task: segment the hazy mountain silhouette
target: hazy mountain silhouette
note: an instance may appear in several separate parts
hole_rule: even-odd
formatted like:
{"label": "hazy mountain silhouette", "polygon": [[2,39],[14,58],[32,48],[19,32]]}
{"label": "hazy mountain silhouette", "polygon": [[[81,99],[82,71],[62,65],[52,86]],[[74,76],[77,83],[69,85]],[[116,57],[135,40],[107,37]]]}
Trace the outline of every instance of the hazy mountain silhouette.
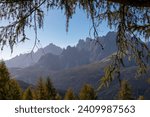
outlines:
{"label": "hazy mountain silhouette", "polygon": [[7,66],[7,67],[11,68],[13,67],[17,67],[22,68],[30,66],[36,63],[41,57],[42,56],[48,53],[51,53],[55,55],[60,55],[62,53],[62,49],[59,47],[51,43],[49,45],[44,48],[41,48],[39,49],[35,52],[28,53],[24,54],[20,54],[20,55],[13,58],[9,60],[5,61]]}
{"label": "hazy mountain silhouette", "polygon": [[[116,33],[112,32],[109,32],[106,36],[98,38],[97,40],[93,40],[89,38],[88,37],[85,41],[80,39],[77,45],[73,47],[69,46],[65,49],[64,48],[62,52],[60,55],[56,55],[49,53],[42,56],[36,64],[31,67],[34,67],[44,69],[51,71],[57,71],[65,69],[67,69],[80,66],[83,65],[89,64],[93,62],[101,60],[106,57],[110,55],[116,51],[116,47],[115,43]],[[102,50],[102,48],[99,43],[100,43],[103,44],[104,50]],[[99,42],[98,44],[97,41]]]}
{"label": "hazy mountain silhouette", "polygon": [[[89,38],[86,39],[86,41],[82,40],[79,40],[79,41],[76,47],[80,50],[83,50],[88,51],[89,55],[89,61],[92,62],[103,59],[104,58],[110,55],[116,51],[117,50],[116,43],[116,33],[114,32],[108,32],[106,36],[100,37],[96,40],[93,40]],[[101,45],[102,45],[104,49],[102,49]]]}
{"label": "hazy mountain silhouette", "polygon": [[[88,38],[85,40],[79,40],[78,44],[77,45],[73,47],[69,46],[65,49],[62,50],[61,54],[57,54],[48,53],[48,49],[46,50],[47,54],[45,54],[39,58],[38,62],[35,63],[30,65],[30,66],[23,68],[9,68],[12,74],[17,78],[27,82],[32,83],[36,81],[35,79],[38,77],[42,76],[46,76],[60,71],[65,70],[72,68],[79,67],[83,65],[86,65],[94,62],[99,61],[109,56],[115,52],[116,52],[116,46],[115,42],[116,34],[115,32],[109,32],[106,36],[100,37],[96,40]],[[20,63],[20,61],[17,61],[17,57],[12,59],[11,58],[10,62],[16,61],[13,63],[17,62]],[[22,59],[19,57],[21,60],[25,59],[25,55],[22,55]],[[99,43],[101,43],[102,44],[104,49],[102,51],[102,48]],[[40,50],[35,53],[36,54],[41,52]]]}

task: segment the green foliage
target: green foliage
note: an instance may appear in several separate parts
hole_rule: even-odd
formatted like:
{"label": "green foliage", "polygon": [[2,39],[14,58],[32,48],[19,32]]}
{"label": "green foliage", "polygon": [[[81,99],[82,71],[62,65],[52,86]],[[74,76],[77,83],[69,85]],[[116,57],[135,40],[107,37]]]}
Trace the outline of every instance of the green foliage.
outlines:
{"label": "green foliage", "polygon": [[121,82],[121,86],[118,93],[118,99],[121,100],[129,100],[133,99],[132,94],[131,88],[126,80],[124,80]]}
{"label": "green foliage", "polygon": [[32,91],[30,87],[29,87],[24,91],[22,99],[25,100],[33,100],[34,98],[33,92]]}
{"label": "green foliage", "polygon": [[41,78],[38,80],[35,91],[34,90],[35,98],[35,99],[42,100],[53,100],[57,98],[57,94],[56,90],[53,85],[49,77],[46,79],[46,81]]}
{"label": "green foliage", "polygon": [[66,92],[64,98],[64,100],[75,100],[76,98],[74,94],[72,89],[70,87]]}
{"label": "green foliage", "polygon": [[2,60],[0,63],[0,99],[7,100],[17,100],[21,99],[21,96],[22,92],[20,87],[16,81],[15,79],[10,79],[10,75],[6,66],[4,62]]}
{"label": "green foliage", "polygon": [[47,96],[48,99],[54,100],[55,99],[57,94],[56,90],[53,85],[49,77],[46,79],[46,80],[45,84]]}
{"label": "green foliage", "polygon": [[7,94],[5,98],[7,98],[7,100],[20,100],[22,95],[22,91],[16,80],[12,79],[7,83],[9,84],[6,84],[6,88]]}
{"label": "green foliage", "polygon": [[10,75],[6,66],[4,62],[5,61],[0,61],[0,79],[1,83],[0,81],[0,86],[2,86],[7,82],[9,81],[10,77]]}
{"label": "green foliage", "polygon": [[82,100],[96,100],[97,96],[95,91],[94,90],[94,89],[91,85],[87,84],[85,84],[81,89],[79,95],[79,99]]}
{"label": "green foliage", "polygon": [[47,100],[48,98],[47,99],[47,94],[45,84],[42,78],[40,78],[37,83],[35,91],[35,98],[38,100]]}
{"label": "green foliage", "polygon": [[10,75],[9,77],[8,69],[6,67],[4,62],[2,60],[0,63],[0,99],[6,99],[5,96],[7,94],[6,87],[8,83],[9,79]]}

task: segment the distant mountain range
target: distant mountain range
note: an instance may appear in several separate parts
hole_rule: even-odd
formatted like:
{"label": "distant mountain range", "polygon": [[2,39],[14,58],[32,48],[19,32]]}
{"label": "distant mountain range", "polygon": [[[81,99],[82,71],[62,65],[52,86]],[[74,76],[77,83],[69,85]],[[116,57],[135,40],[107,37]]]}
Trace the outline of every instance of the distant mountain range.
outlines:
{"label": "distant mountain range", "polygon": [[49,45],[44,48],[41,48],[39,49],[35,52],[28,53],[24,54],[20,54],[20,55],[13,58],[9,60],[5,61],[5,62],[7,66],[7,67],[12,68],[16,68],[14,67],[19,68],[24,68],[32,65],[36,63],[42,56],[48,54],[46,53],[50,53],[56,55],[60,55],[62,52],[62,48],[59,47],[51,43]]}
{"label": "distant mountain range", "polygon": [[[109,56],[115,52],[117,51],[115,42],[116,34],[115,32],[110,32],[105,36],[101,37],[96,40],[95,40],[88,38],[85,40],[79,40],[78,44],[77,45],[73,47],[69,46],[65,49],[62,50],[58,47],[51,44],[47,47],[45,48],[51,48],[49,47],[53,46],[53,50],[59,49],[59,53],[55,54],[57,53],[54,54],[55,50],[52,54],[52,50],[50,50],[43,48],[43,50],[47,50],[47,54],[41,53],[40,54],[41,51],[39,50],[32,55],[35,57],[37,56],[35,55],[41,55],[40,59],[38,56],[36,59],[39,58],[39,60],[35,63],[30,64],[30,66],[29,67],[29,62],[33,60],[26,58],[27,53],[16,57],[7,61],[6,62],[7,66],[9,67],[12,74],[17,78],[27,82],[32,83],[34,82],[33,79],[44,75],[45,76],[64,70],[71,69],[69,68],[81,67],[79,66],[90,64],[94,62],[99,61]],[[29,59],[28,63],[27,65],[24,65],[25,63],[24,59]],[[21,64],[21,61],[23,61],[22,66],[28,66],[23,68],[17,65]],[[12,66],[8,63],[13,63],[15,66],[15,68],[9,66]],[[100,42],[103,46],[104,50],[102,50],[102,48],[99,44]]]}
{"label": "distant mountain range", "polygon": [[[23,67],[15,66],[16,68],[9,67],[12,76],[16,77],[16,79],[21,80],[27,83],[31,84],[35,84],[38,78],[42,76],[42,77],[46,78],[47,76],[51,76],[52,81],[57,89],[60,89],[64,91],[68,89],[70,87],[72,87],[75,92],[77,93],[84,84],[88,83],[92,85],[96,88],[99,86],[100,80],[104,73],[103,72],[104,68],[110,64],[111,60],[111,56],[117,51],[116,42],[116,33],[114,32],[109,32],[106,36],[100,37],[96,40],[90,39],[92,38],[88,38],[85,40],[79,40],[78,44],[77,45],[73,47],[69,46],[65,49],[62,49],[52,44],[48,45],[50,46],[48,47],[53,46],[53,51],[47,49],[47,52],[38,54],[39,56],[37,62],[31,64],[25,65],[24,63],[24,69]],[[133,78],[135,76],[136,70],[136,66],[132,61],[131,63],[127,62],[127,67],[122,70],[121,78],[123,79],[125,78],[132,84],[135,96],[142,95],[146,96],[147,99],[150,99],[150,95],[146,92],[150,92],[150,86],[147,82],[147,78],[149,78],[150,74],[146,74],[140,77],[142,77],[143,78],[138,80]],[[99,93],[99,99],[111,99],[115,97],[116,93],[118,90],[119,84],[118,86],[118,81],[113,81],[110,87],[105,89]],[[22,54],[22,58],[19,56],[12,59],[6,62],[8,66],[10,61],[14,63],[12,64],[17,64],[17,59],[23,60],[25,56],[23,55]],[[99,43],[103,45],[104,49],[103,50]],[[34,56],[40,52],[36,51]],[[42,49],[45,50],[45,48]]]}

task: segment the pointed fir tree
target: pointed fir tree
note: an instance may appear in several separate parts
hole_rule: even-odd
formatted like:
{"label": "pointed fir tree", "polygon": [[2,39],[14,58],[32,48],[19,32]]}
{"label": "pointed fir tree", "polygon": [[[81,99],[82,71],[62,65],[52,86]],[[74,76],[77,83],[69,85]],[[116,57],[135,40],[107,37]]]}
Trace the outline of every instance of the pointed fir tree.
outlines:
{"label": "pointed fir tree", "polygon": [[1,79],[0,85],[6,84],[4,83],[8,81],[9,81],[10,77],[10,75],[4,61],[0,61],[0,81]]}
{"label": "pointed fir tree", "polygon": [[118,99],[121,100],[129,100],[133,99],[132,94],[131,88],[127,81],[126,80],[122,80],[124,81],[121,81],[121,86],[118,93]]}
{"label": "pointed fir tree", "polygon": [[54,100],[55,99],[57,94],[56,90],[53,85],[49,77],[46,79],[45,85],[46,91],[47,96],[45,96],[49,99]]}
{"label": "pointed fir tree", "polygon": [[64,100],[75,100],[76,98],[74,94],[72,89],[70,87],[66,92],[64,98]]}
{"label": "pointed fir tree", "polygon": [[18,83],[15,79],[11,79],[11,81],[10,79],[6,87],[7,92],[7,96],[6,96],[8,100],[20,100],[22,96],[22,91]]}
{"label": "pointed fir tree", "polygon": [[10,79],[10,75],[6,66],[4,62],[2,60],[0,63],[0,99],[5,100],[17,100],[21,99],[22,92],[20,87],[15,79]]}
{"label": "pointed fir tree", "polygon": [[22,99],[25,100],[33,100],[34,98],[33,92],[32,91],[30,87],[29,87],[24,91]]}
{"label": "pointed fir tree", "polygon": [[37,83],[35,91],[35,99],[40,100],[47,100],[48,99],[45,85],[44,80],[41,78],[40,78]]}
{"label": "pointed fir tree", "polygon": [[0,61],[0,99],[8,99],[6,98],[7,92],[6,87],[8,83],[10,78],[10,73],[9,75],[8,69],[7,69],[5,64],[4,61]]}
{"label": "pointed fir tree", "polygon": [[0,99],[5,100],[17,100],[21,99],[21,96],[22,92],[20,87],[15,79],[10,79],[10,75],[6,66],[4,62],[2,60],[0,63]]}
{"label": "pointed fir tree", "polygon": [[96,100],[97,98],[97,97],[96,93],[94,89],[91,85],[87,84],[85,84],[81,89],[79,95],[79,99],[82,100]]}

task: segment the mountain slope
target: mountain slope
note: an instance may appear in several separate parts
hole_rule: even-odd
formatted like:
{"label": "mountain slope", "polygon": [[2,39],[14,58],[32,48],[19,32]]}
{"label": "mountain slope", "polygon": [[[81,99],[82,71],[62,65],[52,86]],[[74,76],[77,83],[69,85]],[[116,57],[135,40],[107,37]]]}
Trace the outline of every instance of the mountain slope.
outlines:
{"label": "mountain slope", "polygon": [[[96,61],[102,60],[104,58],[110,55],[114,52],[116,51],[116,47],[115,43],[116,33],[114,32],[109,32],[106,36],[102,37],[99,38],[98,41],[103,44],[104,48],[104,50],[102,50],[101,46],[94,41],[96,40],[90,40],[92,39],[88,38],[84,41],[85,40],[80,40],[78,44],[74,47],[72,47],[68,46],[65,50],[64,48],[62,52],[60,55],[56,55],[49,53],[42,56],[41,57],[38,61],[38,62],[25,68],[19,69],[10,69],[11,72],[15,77],[30,83],[34,83],[36,82],[36,78],[42,76],[46,76],[55,72],[56,72],[69,69],[71,68],[78,67],[92,63]],[[108,50],[110,46],[108,45],[112,45],[111,46],[110,50]]]}
{"label": "mountain slope", "polygon": [[41,48],[39,49],[35,52],[28,53],[24,54],[20,54],[20,55],[13,58],[9,60],[5,61],[7,66],[8,67],[10,68],[15,67],[24,68],[30,66],[34,64],[44,55],[48,53],[50,53],[56,55],[60,55],[62,53],[62,49],[60,47],[56,46],[55,45],[51,43],[52,44],[50,44],[44,48]]}
{"label": "mountain slope", "polygon": [[[38,68],[36,67],[43,69],[51,71],[57,71],[71,68],[76,67],[83,65],[89,64],[93,62],[101,60],[106,57],[110,55],[115,52],[117,50],[115,42],[116,34],[115,32],[109,32],[106,36],[98,38],[98,40],[95,40],[88,38],[84,41],[85,40],[80,40],[77,45],[73,47],[69,46],[65,49],[63,49],[62,53],[59,55],[54,55],[50,53],[43,55],[36,64],[31,67],[33,67]],[[102,44],[103,44],[104,50],[102,50],[102,48],[97,42],[97,41]]]}
{"label": "mountain slope", "polygon": [[[76,47],[80,50],[84,50],[88,52],[89,54],[89,58],[90,62],[98,61],[108,56],[117,51],[116,42],[116,33],[114,32],[108,32],[106,36],[100,37],[96,40],[91,40],[93,39],[88,38],[84,41],[85,40],[79,40],[79,41]],[[102,48],[100,44],[102,44],[103,48],[102,50]]]}
{"label": "mountain slope", "polygon": [[[97,89],[100,83],[100,80],[104,73],[103,74],[103,69],[108,65],[110,64],[112,58],[108,57],[98,62],[95,62],[90,64],[72,68],[63,70],[62,71],[54,72],[50,74],[48,74],[50,72],[43,70],[44,71],[39,71],[33,70],[31,73],[29,69],[29,71],[25,73],[26,77],[23,78],[23,75],[21,75],[16,79],[23,80],[29,83],[36,83],[38,76],[43,76],[46,78],[46,76],[50,75],[51,77],[52,82],[53,82],[55,87],[59,90],[60,89],[64,91],[71,87],[74,91],[76,93],[78,93],[82,86],[87,83],[92,85],[95,89]],[[150,76],[148,73],[144,75],[139,79],[134,78],[133,76],[135,76],[136,72],[136,66],[129,66],[131,67],[124,68],[122,71],[121,75],[121,79],[125,79],[128,80],[132,87],[132,89],[134,93],[134,97],[137,98],[138,98],[139,95],[144,95],[145,97],[145,99],[150,99],[150,95],[148,95],[150,92],[150,86],[147,82],[147,78],[149,78]],[[119,85],[118,81],[116,80],[114,80],[111,84],[109,88],[106,88],[100,91],[98,94],[99,99],[113,99],[115,98],[118,91]],[[33,75],[36,74],[37,76]]]}
{"label": "mountain slope", "polygon": [[[53,74],[52,80],[56,88],[64,90],[66,90],[71,87],[74,91],[76,93],[78,93],[82,86],[87,83],[90,84],[97,89],[100,84],[100,80],[102,77],[104,73],[103,72],[104,67],[106,67],[109,63],[109,61],[100,61],[102,62],[98,62],[83,66],[77,68],[73,68],[69,70],[66,70]],[[148,70],[147,74],[140,76],[140,78],[138,79],[133,76],[135,76],[137,67],[135,66],[131,67],[125,68],[121,71],[121,79],[126,79],[132,87],[133,96],[137,99],[139,95],[143,95],[145,98],[146,99],[150,99],[150,94],[149,96],[150,90],[150,84],[148,84],[147,80],[150,76],[149,72]],[[111,83],[110,87],[104,89],[98,92],[99,98],[100,99],[115,99],[116,96],[119,88],[119,83],[117,79]]]}

